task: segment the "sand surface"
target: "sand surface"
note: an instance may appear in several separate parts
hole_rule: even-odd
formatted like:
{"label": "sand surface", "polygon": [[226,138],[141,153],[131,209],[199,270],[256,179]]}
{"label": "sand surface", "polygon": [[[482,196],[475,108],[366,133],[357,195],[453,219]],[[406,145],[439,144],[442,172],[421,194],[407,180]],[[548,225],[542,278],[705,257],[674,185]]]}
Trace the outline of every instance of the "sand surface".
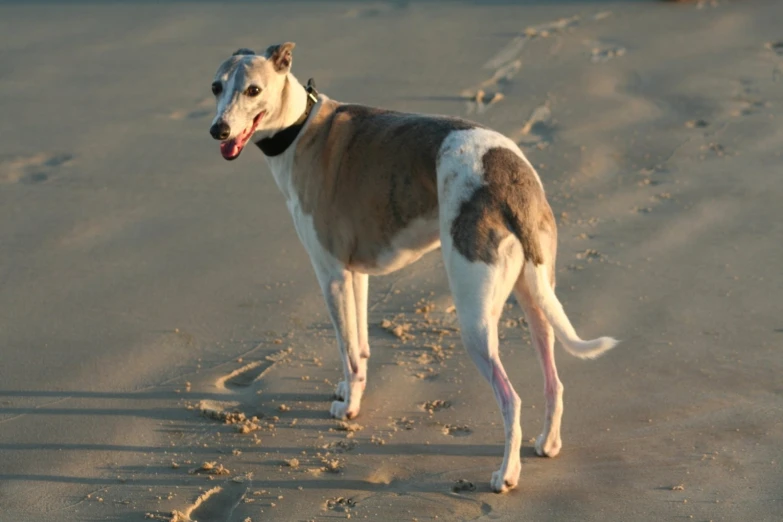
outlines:
{"label": "sand surface", "polygon": [[[364,519],[385,520],[773,521],[783,519],[783,170],[783,2],[719,1],[693,5],[658,2],[252,2],[71,2],[0,2],[0,462],[0,521],[177,520],[224,521]],[[356,426],[329,419],[328,409],[339,374],[334,337],[307,258],[260,152],[248,149],[237,162],[225,162],[207,132],[214,108],[208,88],[217,65],[237,47],[262,48],[284,40],[295,40],[294,72],[338,100],[468,117],[513,136],[539,170],[560,225],[558,294],[582,336],[614,335],[624,342],[597,361],[579,361],[556,349],[565,392],[564,448],[558,459],[535,458],[531,441],[540,431],[543,412],[542,377],[517,305],[510,301],[502,327],[504,363],[523,402],[523,472],[518,489],[504,496],[489,492],[489,479],[503,455],[502,423],[491,393],[462,349],[439,254],[393,275],[371,279],[371,359],[368,391]]]}

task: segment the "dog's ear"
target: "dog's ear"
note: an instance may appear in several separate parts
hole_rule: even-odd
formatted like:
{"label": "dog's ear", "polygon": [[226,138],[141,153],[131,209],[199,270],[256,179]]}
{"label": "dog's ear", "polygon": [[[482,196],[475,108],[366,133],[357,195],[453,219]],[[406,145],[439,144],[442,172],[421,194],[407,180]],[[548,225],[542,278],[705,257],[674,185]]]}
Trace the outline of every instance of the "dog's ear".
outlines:
{"label": "dog's ear", "polygon": [[286,43],[270,46],[266,51],[266,56],[273,64],[276,70],[281,73],[286,73],[290,69],[292,62],[292,51],[296,44],[292,42],[286,42]]}
{"label": "dog's ear", "polygon": [[241,55],[253,55],[257,54],[252,50],[247,48],[240,48],[232,54],[232,56]]}

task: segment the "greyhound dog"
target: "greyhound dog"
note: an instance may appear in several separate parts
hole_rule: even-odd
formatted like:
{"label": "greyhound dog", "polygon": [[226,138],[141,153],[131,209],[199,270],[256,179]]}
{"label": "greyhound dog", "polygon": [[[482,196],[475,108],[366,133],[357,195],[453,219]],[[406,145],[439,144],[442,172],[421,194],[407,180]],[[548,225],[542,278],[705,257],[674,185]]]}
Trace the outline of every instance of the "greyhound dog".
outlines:
{"label": "greyhound dog", "polygon": [[617,344],[610,336],[584,341],[576,333],[555,294],[556,224],[539,176],[513,140],[475,123],[451,117],[410,114],[339,102],[317,92],[310,81],[305,88],[291,73],[293,42],[270,46],[262,55],[241,48],[219,66],[212,85],[218,108],[210,130],[225,160],[234,160],[254,136],[287,203],[297,232],[310,257],[336,333],[344,374],[331,405],[331,416],[350,420],[358,415],[367,380],[367,363],[370,355],[367,318],[368,276],[396,271],[440,246],[461,328],[462,342],[482,375],[491,385],[505,424],[505,451],[502,466],[491,478],[491,488],[499,493],[517,486],[521,465],[520,399],[512,386],[498,354],[498,323],[504,305],[512,290],[524,311],[545,377],[546,410],[543,430],[534,445],[538,455],[553,457],[559,453],[563,386],[557,374],[553,351],[555,334],[569,353],[581,358],[595,358]]}

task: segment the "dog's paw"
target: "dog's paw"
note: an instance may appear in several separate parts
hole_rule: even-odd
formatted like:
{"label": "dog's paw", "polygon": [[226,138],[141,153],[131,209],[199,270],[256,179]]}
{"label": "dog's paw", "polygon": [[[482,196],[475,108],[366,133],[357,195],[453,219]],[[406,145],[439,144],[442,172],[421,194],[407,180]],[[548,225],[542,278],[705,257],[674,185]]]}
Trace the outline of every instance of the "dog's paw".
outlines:
{"label": "dog's paw", "polygon": [[345,401],[348,396],[349,390],[347,381],[344,380],[339,382],[335,390],[334,395],[335,398],[341,401]]}
{"label": "dog's paw", "polygon": [[560,437],[552,437],[546,438],[544,433],[537,437],[535,445],[535,450],[538,456],[553,458],[557,456],[561,450],[562,444]]}
{"label": "dog's paw", "polygon": [[515,488],[517,486],[521,469],[521,464],[518,460],[514,465],[509,465],[505,470],[501,469],[493,473],[491,481],[491,490],[497,493],[503,493]]}
{"label": "dog's paw", "polygon": [[353,409],[349,409],[347,403],[343,401],[333,401],[330,410],[331,416],[337,419],[342,420],[351,420],[357,417],[359,412],[358,408]]}

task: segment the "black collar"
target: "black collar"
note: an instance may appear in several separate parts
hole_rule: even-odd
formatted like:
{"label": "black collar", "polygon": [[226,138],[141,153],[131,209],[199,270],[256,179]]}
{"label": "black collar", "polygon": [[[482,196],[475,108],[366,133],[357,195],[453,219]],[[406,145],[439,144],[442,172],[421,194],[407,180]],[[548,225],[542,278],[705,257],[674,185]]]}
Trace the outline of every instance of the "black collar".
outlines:
{"label": "black collar", "polygon": [[294,124],[281,130],[272,136],[258,140],[255,143],[267,157],[273,157],[284,153],[297,137],[303,126],[310,114],[313,107],[318,102],[314,79],[309,79],[306,87],[307,97],[307,105],[304,112]]}

